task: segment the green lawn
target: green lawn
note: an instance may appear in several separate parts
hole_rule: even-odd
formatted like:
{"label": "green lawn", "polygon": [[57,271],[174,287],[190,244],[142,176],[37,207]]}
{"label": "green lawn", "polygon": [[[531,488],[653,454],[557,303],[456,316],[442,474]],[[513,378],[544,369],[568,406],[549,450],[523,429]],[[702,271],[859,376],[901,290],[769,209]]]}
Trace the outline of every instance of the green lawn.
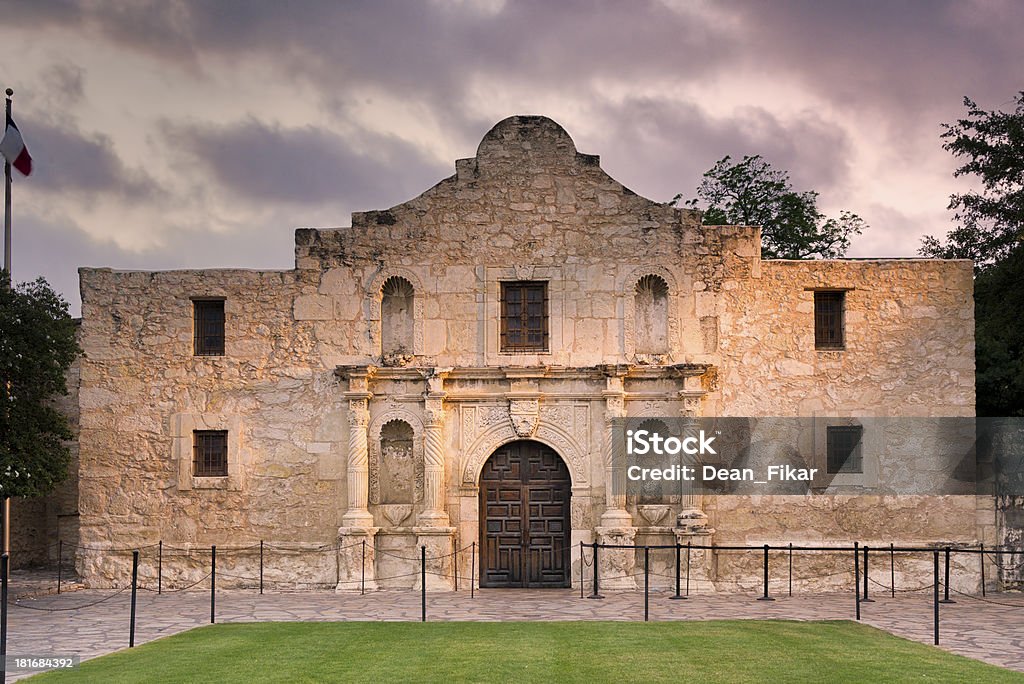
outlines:
{"label": "green lawn", "polygon": [[31,682],[97,681],[106,684],[133,682],[379,681],[390,682],[610,682],[707,681],[732,682],[797,681],[861,682],[872,681],[926,681],[1024,682],[1024,674],[1001,669],[893,636],[868,626],[846,621],[808,622],[774,621],[643,622],[389,623],[378,622],[221,624],[197,629],[83,663],[77,670],[42,674]]}

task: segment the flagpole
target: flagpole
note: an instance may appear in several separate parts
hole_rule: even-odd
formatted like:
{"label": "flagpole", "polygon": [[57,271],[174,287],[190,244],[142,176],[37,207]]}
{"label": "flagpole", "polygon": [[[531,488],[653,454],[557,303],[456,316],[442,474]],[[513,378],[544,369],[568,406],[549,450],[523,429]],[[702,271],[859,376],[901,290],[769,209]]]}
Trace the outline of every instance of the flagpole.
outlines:
{"label": "flagpole", "polygon": [[[11,273],[12,265],[12,230],[11,223],[12,205],[11,201],[12,171],[10,161],[5,159],[4,169],[5,173],[5,202],[4,225],[4,268],[6,275],[4,286],[11,287],[13,282]],[[10,554],[10,497],[4,495],[2,509],[3,524],[2,529],[2,550],[4,554]],[[6,88],[6,115],[4,129],[5,134],[12,117],[12,100],[13,92],[12,88]]]}
{"label": "flagpole", "polygon": [[[4,254],[4,268],[7,273],[7,285],[11,284],[11,250],[12,244],[11,233],[11,183],[12,173],[10,161],[5,159],[4,169],[5,175]],[[6,133],[7,124],[12,120],[12,100],[13,92],[12,88],[6,88],[6,116],[4,129]]]}

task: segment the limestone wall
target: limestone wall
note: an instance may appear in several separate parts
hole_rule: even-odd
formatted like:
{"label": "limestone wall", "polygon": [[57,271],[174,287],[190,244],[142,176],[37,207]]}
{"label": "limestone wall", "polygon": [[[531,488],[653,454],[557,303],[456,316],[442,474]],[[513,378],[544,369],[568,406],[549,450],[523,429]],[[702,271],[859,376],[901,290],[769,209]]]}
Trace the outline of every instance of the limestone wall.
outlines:
{"label": "limestone wall", "polygon": [[[842,261],[763,261],[758,276],[745,287],[726,291],[707,313],[718,313],[721,324],[719,370],[722,390],[713,414],[745,416],[973,416],[974,407],[974,345],[972,268],[970,262],[923,260],[846,260]],[[791,540],[855,539],[912,543],[926,540],[959,543],[994,542],[995,536],[992,501],[985,497],[893,497],[880,500],[869,495],[799,501],[761,497],[711,497],[706,507],[723,544],[730,540],[757,543]],[[845,349],[838,351],[815,350],[813,290],[821,288],[845,289]]]}
{"label": "limestone wall", "polygon": [[[150,544],[162,539],[175,543],[228,544],[264,538],[317,542],[333,538],[345,494],[338,486],[343,458],[341,404],[333,371],[314,362],[315,335],[312,322],[295,321],[291,304],[305,287],[294,272],[221,271],[145,273],[82,269],[83,312],[82,345],[87,355],[82,363],[80,504],[82,545],[122,547]],[[191,468],[191,429],[228,429],[238,460],[230,479],[210,485],[179,476]],[[190,297],[225,297],[226,355],[193,356],[192,305]]]}
{"label": "limestone wall", "polygon": [[[728,289],[715,304],[721,312],[721,376],[723,389],[720,410],[723,415],[973,416],[974,406],[974,331],[972,266],[969,261],[908,260],[804,261],[765,261],[760,263],[759,277],[739,288]],[[816,351],[814,340],[814,288],[846,289],[846,348],[841,351]]]}

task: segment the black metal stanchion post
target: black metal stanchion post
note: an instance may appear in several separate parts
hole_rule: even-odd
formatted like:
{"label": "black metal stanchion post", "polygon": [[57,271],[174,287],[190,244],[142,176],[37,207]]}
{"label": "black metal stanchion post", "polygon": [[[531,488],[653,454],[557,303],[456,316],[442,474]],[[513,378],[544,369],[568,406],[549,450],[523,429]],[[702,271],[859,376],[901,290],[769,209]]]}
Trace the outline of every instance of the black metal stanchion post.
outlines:
{"label": "black metal stanchion post", "polygon": [[215,608],[216,586],[216,545],[211,545],[211,586],[210,609],[210,622],[215,624]]}
{"label": "black metal stanchion post", "polygon": [[933,625],[934,645],[939,645],[939,554],[938,550],[933,550]]}
{"label": "black metal stanchion post", "polygon": [[260,551],[259,574],[259,590],[261,596],[264,591],[264,540],[260,539]]}
{"label": "black metal stanchion post", "polygon": [[596,541],[592,544],[593,550],[593,573],[592,594],[587,598],[594,599],[603,599],[604,597],[599,594],[599,574],[598,570],[599,566],[598,545]]}
{"label": "black metal stanchion post", "polygon": [[788,596],[792,598],[792,578],[793,556],[793,547],[792,542],[789,543],[788,566]]}
{"label": "black metal stanchion post", "polygon": [[859,561],[860,555],[859,546],[859,542],[855,541],[854,544],[854,553],[855,589],[856,620],[860,621],[861,617],[860,598],[860,576]]}
{"label": "black metal stanchion post", "polygon": [[756,600],[769,601],[775,600],[769,596],[769,545],[765,544],[763,548],[763,595]]}
{"label": "black metal stanchion post", "polygon": [[869,598],[869,548],[867,544],[863,548],[863,566],[864,573],[863,588],[861,602],[875,602]]}
{"label": "black metal stanchion post", "polygon": [[8,606],[9,554],[5,552],[0,555],[0,681],[6,682],[7,627],[8,621]]}
{"label": "black metal stanchion post", "polygon": [[361,570],[360,591],[361,595],[365,595],[365,577],[366,543],[365,538],[362,542],[362,546],[361,550],[362,554],[361,559]]}
{"label": "black metal stanchion post", "polygon": [[158,587],[158,595],[162,594],[162,553],[163,545],[162,540],[159,540],[158,545],[158,575],[157,579]]}
{"label": "black metal stanchion post", "polygon": [[955,601],[949,598],[950,586],[950,562],[951,550],[949,546],[946,546],[944,550],[945,555],[944,558],[944,597],[941,603],[955,603]]}
{"label": "black metal stanchion post", "polygon": [[895,596],[895,581],[894,548],[894,543],[890,541],[890,569],[891,597],[894,598]]}
{"label": "black metal stanchion post", "polygon": [[687,598],[681,595],[681,546],[677,539],[675,546],[675,595],[670,599],[679,600]]}
{"label": "black metal stanchion post", "polygon": [[473,541],[471,547],[471,573],[470,577],[471,593],[471,598],[475,598],[475,586],[476,580],[475,561],[475,557],[476,541]]}
{"label": "black metal stanchion post", "polygon": [[138,570],[139,550],[133,550],[132,577],[130,615],[130,624],[129,645],[130,649],[134,647],[135,639],[136,613],[137,584],[138,578]]}
{"label": "black metal stanchion post", "polygon": [[59,539],[58,544],[58,553],[57,576],[57,594],[61,594],[62,574],[63,541]]}
{"label": "black metal stanchion post", "polygon": [[689,540],[687,544],[686,559],[686,585],[685,596],[688,597],[689,595],[690,582],[691,554],[691,543]]}
{"label": "black metal stanchion post", "polygon": [[426,623],[426,569],[425,565],[426,559],[426,548],[424,544],[421,547],[421,621]]}
{"label": "black metal stanchion post", "polygon": [[585,558],[583,546],[583,542],[580,540],[580,598],[583,599],[584,597],[584,580]]}
{"label": "black metal stanchion post", "polygon": [[[458,593],[459,583],[459,574],[458,570],[459,562],[459,550],[456,542],[456,547],[453,556],[454,584],[454,590]],[[458,539],[455,540],[458,542]]]}
{"label": "black metal stanchion post", "polygon": [[649,621],[649,547],[644,545],[644,620],[645,622]]}
{"label": "black metal stanchion post", "polygon": [[985,552],[984,543],[980,543],[981,575],[981,591],[983,599],[986,595],[986,585],[985,562]]}

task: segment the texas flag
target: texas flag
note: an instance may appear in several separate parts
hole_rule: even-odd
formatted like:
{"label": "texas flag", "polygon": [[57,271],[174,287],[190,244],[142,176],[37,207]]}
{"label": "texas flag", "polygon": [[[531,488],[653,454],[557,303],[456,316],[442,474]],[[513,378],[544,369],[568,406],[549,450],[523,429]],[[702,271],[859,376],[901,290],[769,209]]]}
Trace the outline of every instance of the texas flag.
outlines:
{"label": "texas flag", "polygon": [[30,175],[32,171],[32,160],[19,130],[9,115],[6,121],[6,128],[4,136],[0,143],[0,152],[7,161],[24,176]]}

